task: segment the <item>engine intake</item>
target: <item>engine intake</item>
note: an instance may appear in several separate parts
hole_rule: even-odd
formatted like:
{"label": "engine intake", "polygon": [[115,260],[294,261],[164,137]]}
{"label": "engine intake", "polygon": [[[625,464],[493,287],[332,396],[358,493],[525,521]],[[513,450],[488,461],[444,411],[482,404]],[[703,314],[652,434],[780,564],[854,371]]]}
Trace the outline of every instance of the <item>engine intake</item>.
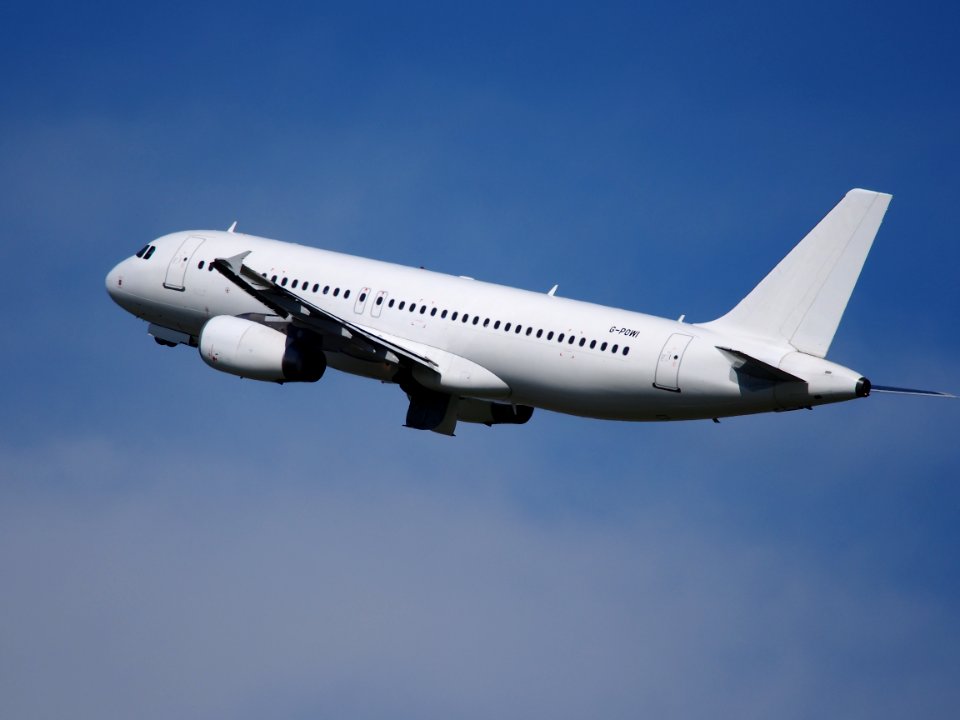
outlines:
{"label": "engine intake", "polygon": [[315,382],[321,378],[326,368],[326,360],[320,339],[309,333],[292,328],[293,332],[284,333],[253,321],[231,316],[216,316],[207,322],[200,333],[199,352],[204,362],[215,369],[249,379],[278,382]]}

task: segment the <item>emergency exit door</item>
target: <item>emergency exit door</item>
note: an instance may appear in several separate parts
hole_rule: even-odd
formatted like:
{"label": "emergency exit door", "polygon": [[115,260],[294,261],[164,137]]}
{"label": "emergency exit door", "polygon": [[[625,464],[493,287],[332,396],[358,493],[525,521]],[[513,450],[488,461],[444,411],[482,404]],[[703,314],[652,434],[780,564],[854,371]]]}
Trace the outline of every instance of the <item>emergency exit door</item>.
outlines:
{"label": "emergency exit door", "polygon": [[660,354],[655,374],[654,387],[674,392],[680,392],[679,377],[680,366],[685,352],[693,337],[685,334],[675,333],[670,336],[664,345]]}

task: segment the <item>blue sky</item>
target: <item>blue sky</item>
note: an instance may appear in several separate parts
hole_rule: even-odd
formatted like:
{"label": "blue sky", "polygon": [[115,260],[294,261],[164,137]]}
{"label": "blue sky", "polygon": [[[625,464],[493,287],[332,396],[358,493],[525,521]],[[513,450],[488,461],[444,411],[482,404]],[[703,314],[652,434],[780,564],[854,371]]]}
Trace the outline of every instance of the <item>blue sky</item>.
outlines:
{"label": "blue sky", "polygon": [[880,7],[841,3],[644,6],[569,4],[244,4],[192,3],[158,5],[37,3],[0,8],[0,211],[8,313],[0,455],[0,714],[6,717],[557,717],[955,717],[960,706],[959,403],[884,396],[808,412],[706,423],[618,424],[539,413],[523,428],[462,427],[456,440],[402,429],[406,401],[399,390],[331,372],[318,385],[275,387],[216,374],[189,349],[161,349],[104,294],[103,277],[113,264],[166,231],[239,225],[245,231],[541,291],[559,282],[562,295],[697,321],[725,313],[853,186],[892,192],[895,196],[829,355],[878,382],[958,391],[956,198],[959,192],[958,11],[943,5]]}

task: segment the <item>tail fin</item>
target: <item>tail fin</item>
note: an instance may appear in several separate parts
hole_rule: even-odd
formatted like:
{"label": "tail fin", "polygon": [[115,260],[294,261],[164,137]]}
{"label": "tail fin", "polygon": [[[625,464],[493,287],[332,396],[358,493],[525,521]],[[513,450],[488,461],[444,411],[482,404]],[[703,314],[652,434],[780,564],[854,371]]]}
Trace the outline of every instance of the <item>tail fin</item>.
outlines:
{"label": "tail fin", "polygon": [[819,357],[825,357],[892,196],[888,194],[858,189],[850,191],[790,253],[731,311],[708,325],[722,330],[787,341],[799,351]]}

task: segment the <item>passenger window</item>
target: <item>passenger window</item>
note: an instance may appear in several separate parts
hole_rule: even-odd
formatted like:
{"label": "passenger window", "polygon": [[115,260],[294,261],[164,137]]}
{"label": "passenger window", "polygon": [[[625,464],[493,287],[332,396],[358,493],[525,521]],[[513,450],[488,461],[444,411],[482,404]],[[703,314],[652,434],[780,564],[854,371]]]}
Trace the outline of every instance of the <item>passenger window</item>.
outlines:
{"label": "passenger window", "polygon": [[422,315],[426,313],[427,307],[428,306],[424,305],[422,307],[421,305],[420,314]]}
{"label": "passenger window", "polygon": [[321,293],[325,295],[329,293],[330,287],[328,284],[327,287],[326,285]]}
{"label": "passenger window", "polygon": [[507,322],[504,327],[505,332],[509,332],[509,331],[511,327],[511,323]]}
{"label": "passenger window", "polygon": [[338,287],[334,289],[333,293],[332,293],[334,297],[338,297],[340,292],[340,288]]}
{"label": "passenger window", "polygon": [[542,337],[543,333],[543,331],[542,329],[538,329],[536,335],[536,336],[538,339]]}
{"label": "passenger window", "polygon": [[298,280],[296,279],[295,278],[291,284],[291,288],[295,290],[298,286]]}
{"label": "passenger window", "polygon": [[466,324],[467,323],[469,319],[469,315],[466,313],[464,313],[461,319],[462,323]]}
{"label": "passenger window", "polygon": [[389,308],[393,308],[395,303],[395,301],[394,299],[390,299],[388,302],[388,306]]}
{"label": "passenger window", "polygon": [[520,334],[521,330],[522,330],[522,326],[518,324],[515,328],[515,334]]}
{"label": "passenger window", "polygon": [[479,322],[479,316],[474,316],[473,319],[472,324],[475,326],[477,326]]}
{"label": "passenger window", "polygon": [[431,314],[430,312],[431,317],[435,317],[438,311],[439,310],[435,307],[431,309]]}
{"label": "passenger window", "polygon": [[457,311],[453,311],[451,315],[451,320],[455,322],[458,316],[458,312]]}
{"label": "passenger window", "polygon": [[319,284],[314,284],[312,290],[313,294],[317,292],[319,288]]}
{"label": "passenger window", "polygon": [[590,349],[594,349],[596,347],[597,341],[595,340],[591,340],[590,345],[589,344]]}
{"label": "passenger window", "polygon": [[441,318],[444,319],[447,317],[448,312],[445,308],[441,313]]}
{"label": "passenger window", "polygon": [[498,320],[494,322],[494,329],[499,329],[501,322]]}
{"label": "passenger window", "polygon": [[533,328],[532,327],[528,327],[526,331],[526,336],[528,336],[529,337],[532,333]]}
{"label": "passenger window", "polygon": [[550,340],[552,340],[554,335],[553,331],[549,331],[547,335],[547,339]]}
{"label": "passenger window", "polygon": [[376,298],[375,304],[378,306],[382,305],[384,297],[381,295]]}
{"label": "passenger window", "polygon": [[562,343],[565,337],[565,335],[564,333],[560,333],[558,337],[558,342],[561,343]]}
{"label": "passenger window", "polygon": [[273,275],[271,279],[272,282],[275,283],[277,282],[278,277],[277,275]]}
{"label": "passenger window", "polygon": [[200,260],[198,264],[198,269],[203,269],[206,261]]}
{"label": "passenger window", "polygon": [[359,302],[363,303],[366,299],[366,293],[364,292],[362,292],[359,298]]}
{"label": "passenger window", "polygon": [[569,339],[568,340],[568,344],[572,345],[573,343],[574,345],[575,339],[576,339],[574,335],[570,335]]}
{"label": "passenger window", "polygon": [[351,291],[348,288],[344,293],[344,299],[348,299]]}
{"label": "passenger window", "polygon": [[416,308],[416,304],[415,303],[411,303],[409,308],[409,312],[413,313],[414,312]]}
{"label": "passenger window", "polygon": [[490,319],[489,318],[485,318],[483,323],[483,327],[488,327],[490,323]]}
{"label": "passenger window", "polygon": [[601,351],[605,351],[607,347],[608,342],[602,342],[600,347]]}
{"label": "passenger window", "polygon": [[405,306],[405,301],[400,301],[398,308],[399,310],[403,310]]}
{"label": "passenger window", "polygon": [[287,277],[283,277],[281,283],[282,286],[286,286],[288,282],[288,278]]}
{"label": "passenger window", "polygon": [[627,356],[629,352],[630,349],[629,346],[624,346],[623,350],[622,351],[623,356]]}
{"label": "passenger window", "polygon": [[579,347],[584,347],[586,341],[585,337],[582,337],[579,342]]}
{"label": "passenger window", "polygon": [[618,345],[616,344],[614,344],[611,349],[611,352],[615,354],[617,353],[618,349]]}

